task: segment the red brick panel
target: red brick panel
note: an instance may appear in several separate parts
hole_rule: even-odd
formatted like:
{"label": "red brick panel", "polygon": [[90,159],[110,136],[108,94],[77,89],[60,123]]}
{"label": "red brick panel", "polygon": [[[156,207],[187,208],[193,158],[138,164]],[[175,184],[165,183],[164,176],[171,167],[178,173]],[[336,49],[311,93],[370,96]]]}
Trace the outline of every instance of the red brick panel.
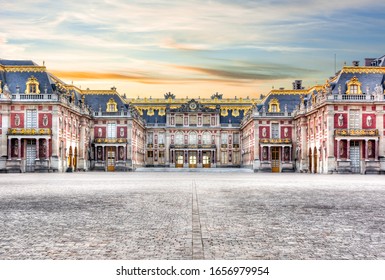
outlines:
{"label": "red brick panel", "polygon": [[259,129],[259,138],[270,138],[270,126],[260,126]]}
{"label": "red brick panel", "polygon": [[[346,113],[336,113],[334,116],[334,128],[337,129],[346,129],[348,124],[348,117]],[[342,122],[340,119],[340,114],[342,117]]]}
{"label": "red brick panel", "polygon": [[127,127],[118,127],[117,130],[117,137],[120,138],[127,138]]}
{"label": "red brick panel", "polygon": [[291,140],[292,136],[292,127],[282,126],[281,127],[281,138],[290,138]]}
{"label": "red brick panel", "polygon": [[365,129],[372,129],[376,128],[376,118],[375,114],[363,114],[362,117],[362,128]]}
{"label": "red brick panel", "polygon": [[24,128],[24,113],[11,113],[11,128]]}
{"label": "red brick panel", "polygon": [[52,126],[52,114],[50,113],[39,113],[39,128],[51,128]]}
{"label": "red brick panel", "polygon": [[94,131],[94,137],[97,138],[105,138],[106,136],[106,128],[104,127],[99,127],[95,126]]}

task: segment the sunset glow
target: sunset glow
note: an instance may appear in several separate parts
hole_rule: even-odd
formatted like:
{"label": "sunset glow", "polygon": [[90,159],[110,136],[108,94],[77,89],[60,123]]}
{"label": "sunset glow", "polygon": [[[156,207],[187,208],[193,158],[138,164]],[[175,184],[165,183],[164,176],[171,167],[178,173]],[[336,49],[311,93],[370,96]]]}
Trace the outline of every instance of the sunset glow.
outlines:
{"label": "sunset glow", "polygon": [[165,92],[172,92],[178,97],[207,97],[218,91],[228,97],[256,97],[267,92],[273,87],[291,87],[292,80],[301,79],[305,87],[321,84],[346,62],[350,64],[352,60],[361,60],[362,65],[364,57],[378,57],[385,54],[385,39],[382,35],[382,28],[385,24],[384,14],[385,2],[376,0],[361,1],[355,0],[344,0],[328,2],[299,0],[291,1],[231,1],[227,0],[209,1],[166,1],[162,0],[144,1],[91,0],[75,1],[24,0],[20,1],[1,1],[0,57],[4,59],[28,59],[46,67],[50,71],[66,82],[85,89],[108,89],[115,86],[119,92],[130,97],[145,96],[162,97]]}

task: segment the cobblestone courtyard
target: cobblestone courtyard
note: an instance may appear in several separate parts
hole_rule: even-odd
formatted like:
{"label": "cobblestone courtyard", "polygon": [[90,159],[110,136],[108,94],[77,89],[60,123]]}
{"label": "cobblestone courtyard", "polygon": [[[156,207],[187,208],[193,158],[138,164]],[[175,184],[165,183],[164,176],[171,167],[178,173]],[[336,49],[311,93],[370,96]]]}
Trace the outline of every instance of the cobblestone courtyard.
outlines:
{"label": "cobblestone courtyard", "polygon": [[312,259],[385,259],[385,176],[282,174],[227,173],[158,173],[131,173],[19,174],[0,174],[0,259]]}

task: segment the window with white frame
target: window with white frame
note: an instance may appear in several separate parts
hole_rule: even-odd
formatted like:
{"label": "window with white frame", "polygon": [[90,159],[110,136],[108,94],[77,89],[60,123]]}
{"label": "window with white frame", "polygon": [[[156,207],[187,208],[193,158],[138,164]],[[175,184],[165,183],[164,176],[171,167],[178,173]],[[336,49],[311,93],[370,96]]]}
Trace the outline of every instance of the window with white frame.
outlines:
{"label": "window with white frame", "polygon": [[175,136],[175,144],[178,145],[183,145],[183,133],[181,132],[177,132]]}
{"label": "window with white frame", "polygon": [[204,132],[202,137],[202,141],[203,145],[210,145],[211,143],[211,136],[209,132]]}
{"label": "window with white frame", "polygon": [[272,126],[272,138],[274,139],[278,139],[279,137],[279,124],[277,123],[273,123]]}
{"label": "window with white frame", "polygon": [[197,133],[195,132],[191,132],[189,135],[189,144],[192,145],[196,145],[197,143]]}
{"label": "window with white frame", "polygon": [[227,144],[228,138],[228,134],[226,133],[222,133],[221,136],[221,144],[223,145]]}
{"label": "window with white frame", "polygon": [[349,128],[352,129],[359,129],[361,128],[360,121],[360,111],[355,109],[353,111],[353,109],[349,111]]}
{"label": "window with white frame", "polygon": [[37,128],[37,110],[35,109],[27,109],[26,112],[26,128]]}
{"label": "window with white frame", "polygon": [[115,123],[108,123],[107,126],[107,138],[116,138],[117,134],[117,130],[116,125]]}

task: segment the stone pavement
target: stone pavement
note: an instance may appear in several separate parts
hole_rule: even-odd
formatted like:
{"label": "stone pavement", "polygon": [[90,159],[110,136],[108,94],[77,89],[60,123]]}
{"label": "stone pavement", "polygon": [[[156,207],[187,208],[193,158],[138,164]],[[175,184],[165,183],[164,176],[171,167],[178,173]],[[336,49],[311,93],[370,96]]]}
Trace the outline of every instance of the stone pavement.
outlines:
{"label": "stone pavement", "polygon": [[385,190],[384,175],[336,175],[229,173],[160,173],[92,173],[55,174],[0,174],[0,259],[204,259],[385,259]]}

